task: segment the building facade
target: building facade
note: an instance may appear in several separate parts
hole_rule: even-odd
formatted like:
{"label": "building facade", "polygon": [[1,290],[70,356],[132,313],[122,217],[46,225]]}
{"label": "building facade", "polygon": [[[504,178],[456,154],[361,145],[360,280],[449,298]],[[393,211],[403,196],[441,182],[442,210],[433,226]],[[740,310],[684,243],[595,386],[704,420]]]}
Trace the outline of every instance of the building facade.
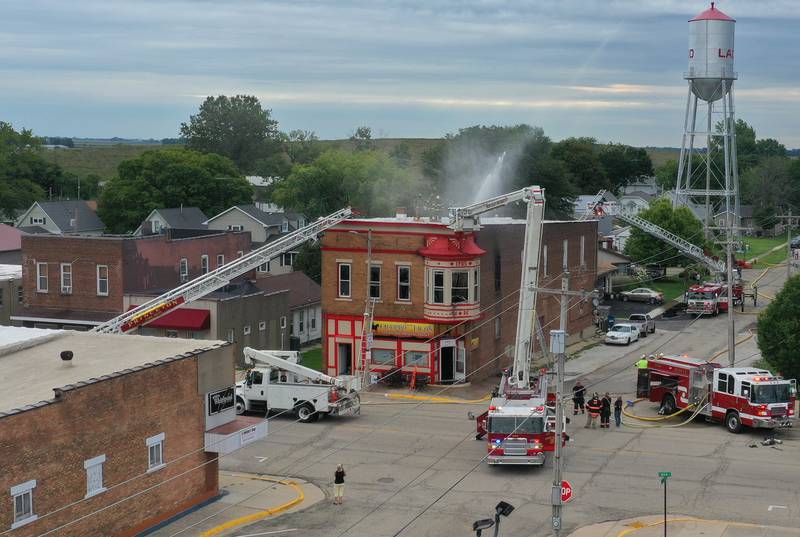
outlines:
{"label": "building facade", "polygon": [[0,325],[11,325],[11,317],[16,314],[17,310],[21,308],[23,298],[22,277],[21,265],[8,265],[0,264]]}
{"label": "building facade", "polygon": [[289,335],[296,338],[301,346],[320,341],[322,330],[321,288],[316,282],[300,271],[294,271],[286,274],[260,278],[256,282],[259,287],[269,294],[283,292],[289,294],[289,305],[291,310],[290,327]]}
{"label": "building facade", "polygon": [[[236,417],[233,402],[234,369],[231,348],[218,342],[103,335],[16,328],[33,334],[22,334],[15,346],[0,349],[0,364],[13,375],[3,375],[0,401],[0,452],[3,462],[0,484],[4,508],[0,510],[0,531],[23,537],[47,534],[95,537],[132,536],[218,495],[218,456],[266,435],[266,421],[250,417]],[[69,363],[58,358],[70,350]]]}
{"label": "building facade", "polygon": [[65,201],[46,201],[36,202],[17,219],[16,227],[28,233],[63,234],[102,235],[105,226],[96,213],[96,201],[72,200]]}
{"label": "building facade", "polygon": [[[517,299],[521,274],[521,254],[526,222],[506,218],[484,219],[478,232],[457,234],[441,223],[407,218],[348,220],[327,231],[322,240],[322,266],[323,358],[329,374],[346,374],[362,367],[366,356],[371,371],[379,374],[397,368],[427,376],[438,383],[481,378],[498,372],[510,363],[516,331]],[[563,263],[570,268],[570,288],[592,290],[596,278],[597,222],[545,222],[540,265],[540,286],[560,288]],[[574,338],[592,326],[592,307],[588,302],[576,300],[569,313],[568,333]],[[545,331],[557,326],[559,311],[558,297],[540,294],[537,307]],[[371,312],[371,327],[364,327],[365,310]],[[367,355],[368,331],[372,341]]]}

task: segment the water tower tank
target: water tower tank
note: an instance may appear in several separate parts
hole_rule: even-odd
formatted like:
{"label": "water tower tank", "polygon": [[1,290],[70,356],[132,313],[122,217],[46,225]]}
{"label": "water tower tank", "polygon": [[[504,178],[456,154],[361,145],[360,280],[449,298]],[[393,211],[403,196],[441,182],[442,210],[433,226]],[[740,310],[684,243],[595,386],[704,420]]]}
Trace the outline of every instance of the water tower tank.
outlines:
{"label": "water tower tank", "polygon": [[686,78],[694,80],[693,90],[699,99],[712,102],[724,97],[721,85],[721,80],[732,80],[736,78],[734,71],[734,34],[735,20],[716,8],[713,1],[710,8],[704,11],[689,21],[689,68]]}

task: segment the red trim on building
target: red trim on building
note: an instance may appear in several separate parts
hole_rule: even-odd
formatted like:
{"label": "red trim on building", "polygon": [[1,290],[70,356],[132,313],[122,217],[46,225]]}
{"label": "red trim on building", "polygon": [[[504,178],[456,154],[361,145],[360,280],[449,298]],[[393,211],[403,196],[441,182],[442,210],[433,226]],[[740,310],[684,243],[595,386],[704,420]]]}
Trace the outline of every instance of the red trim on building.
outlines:
{"label": "red trim on building", "polygon": [[345,220],[337,225],[347,225],[370,226],[400,226],[404,227],[413,226],[427,226],[437,228],[444,228],[449,229],[447,224],[444,224],[440,222],[420,221],[409,218],[408,220],[400,221],[360,220]]}
{"label": "red trim on building", "polygon": [[441,260],[471,260],[479,257],[487,252],[479,247],[474,241],[474,235],[470,234],[465,235],[460,233],[453,237],[433,236],[426,236],[426,246],[418,251],[419,254],[428,259]]}
{"label": "red trim on building", "polygon": [[[343,252],[354,253],[365,253],[369,250],[365,248],[345,247],[321,247],[321,251]],[[399,254],[416,255],[418,251],[414,250],[388,249],[373,249],[372,254]]]}
{"label": "red trim on building", "polygon": [[[371,232],[374,235],[390,235],[427,236],[431,235],[432,231],[398,231],[392,230],[390,231],[386,230],[372,229]],[[325,232],[328,233],[348,233],[352,232],[366,235],[368,230],[338,229],[330,229]]]}

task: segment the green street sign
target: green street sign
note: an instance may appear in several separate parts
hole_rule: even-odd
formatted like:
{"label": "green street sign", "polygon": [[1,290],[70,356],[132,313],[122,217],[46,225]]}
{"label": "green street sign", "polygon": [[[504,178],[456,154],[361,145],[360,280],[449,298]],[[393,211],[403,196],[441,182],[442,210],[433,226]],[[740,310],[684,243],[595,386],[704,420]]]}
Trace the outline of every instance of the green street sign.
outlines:
{"label": "green street sign", "polygon": [[658,476],[662,478],[667,478],[672,476],[672,473],[668,471],[666,472],[660,472],[659,471]]}

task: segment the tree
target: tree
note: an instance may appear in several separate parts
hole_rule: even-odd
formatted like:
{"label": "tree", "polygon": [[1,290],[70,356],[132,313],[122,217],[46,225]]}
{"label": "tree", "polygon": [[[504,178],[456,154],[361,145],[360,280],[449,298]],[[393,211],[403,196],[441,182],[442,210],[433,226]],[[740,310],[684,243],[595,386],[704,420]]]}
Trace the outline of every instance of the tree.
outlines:
{"label": "tree", "polygon": [[786,281],[782,290],[777,293],[774,299],[758,318],[758,336],[757,343],[763,357],[772,365],[786,378],[800,378],[800,355],[797,351],[800,346],[800,275],[795,275]]}
{"label": "tree", "polygon": [[354,143],[355,149],[359,151],[370,150],[374,148],[374,143],[372,139],[372,128],[365,126],[359,126],[350,137],[350,141]]}
{"label": "tree", "polygon": [[44,197],[45,191],[38,183],[40,173],[52,165],[51,171],[59,167],[46,163],[39,153],[40,140],[33,135],[32,131],[25,129],[17,132],[10,123],[0,122],[0,215],[7,219],[12,219],[16,217],[18,212],[28,207],[35,201]]}
{"label": "tree", "polygon": [[292,164],[309,164],[321,154],[322,150],[320,145],[318,136],[312,131],[308,130],[293,130],[288,133],[288,139],[286,148],[288,156]]}
{"label": "tree", "polygon": [[276,185],[273,198],[279,205],[301,212],[311,219],[331,213],[346,206],[351,206],[366,215],[377,216],[391,214],[397,206],[410,206],[418,187],[416,180],[408,171],[401,168],[386,154],[378,151],[364,151],[350,152],[338,150],[327,150],[310,164],[295,166],[289,177]]}
{"label": "tree", "polygon": [[178,148],[145,151],[137,158],[124,161],[118,166],[118,175],[105,186],[99,201],[98,214],[112,232],[121,233],[133,231],[153,209],[186,206],[197,206],[207,214],[214,215],[233,205],[251,203],[253,194],[252,186],[241,176],[233,162],[222,156]]}
{"label": "tree", "polygon": [[391,151],[390,155],[400,167],[406,168],[410,166],[412,160],[411,149],[409,143],[404,141],[395,146]]}
{"label": "tree", "polygon": [[553,145],[551,156],[562,161],[572,176],[575,185],[581,193],[594,193],[602,189],[612,190],[612,184],[600,159],[596,146],[596,139],[588,137],[575,138],[573,137],[561,141]]}
{"label": "tree", "polygon": [[[669,200],[663,198],[654,201],[648,209],[637,215],[663,228],[694,244],[704,248],[707,246],[703,230],[703,225],[686,206],[674,209]],[[667,263],[673,266],[689,266],[694,262],[663,242],[636,228],[632,228],[630,237],[625,243],[625,253],[635,261],[649,258],[651,263]]]}
{"label": "tree", "polygon": [[321,249],[319,243],[307,243],[303,244],[300,248],[294,265],[296,269],[301,271],[317,283],[321,284]]}
{"label": "tree", "polygon": [[772,156],[783,157],[787,157],[787,150],[785,146],[773,138],[758,139],[755,146],[755,153],[760,157],[768,157]]}
{"label": "tree", "polygon": [[191,115],[189,123],[181,123],[181,136],[186,139],[188,148],[206,153],[214,153],[230,158],[243,172],[250,172],[257,160],[267,158],[281,151],[283,140],[278,130],[277,121],[271,118],[271,110],[263,108],[255,96],[239,95],[232,97],[221,95],[216,97],[209,96],[201,105],[198,115]]}
{"label": "tree", "polygon": [[675,187],[677,182],[678,166],[678,160],[670,159],[656,169],[655,172],[656,183],[664,190],[673,190]]}
{"label": "tree", "polygon": [[742,198],[747,202],[753,205],[756,209],[773,208],[784,205],[786,201],[792,197],[790,190],[791,179],[790,174],[790,161],[784,157],[773,157],[765,157],[761,163],[746,170],[741,177]]}
{"label": "tree", "polygon": [[598,156],[612,190],[616,191],[641,177],[652,176],[654,172],[651,159],[644,148],[638,148],[622,144],[610,143],[601,147]]}

